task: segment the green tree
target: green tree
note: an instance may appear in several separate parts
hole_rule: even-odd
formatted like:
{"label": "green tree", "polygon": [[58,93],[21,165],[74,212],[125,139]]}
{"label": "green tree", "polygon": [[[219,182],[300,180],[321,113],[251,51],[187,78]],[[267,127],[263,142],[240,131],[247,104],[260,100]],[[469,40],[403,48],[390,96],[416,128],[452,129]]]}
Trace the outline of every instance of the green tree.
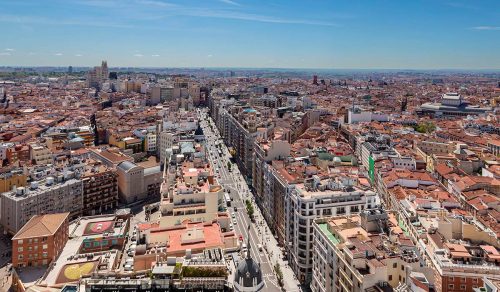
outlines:
{"label": "green tree", "polygon": [[425,122],[419,123],[418,125],[414,126],[414,128],[417,132],[422,133],[433,133],[431,132],[435,131],[436,127],[434,123],[429,121],[427,121]]}
{"label": "green tree", "polygon": [[250,218],[253,220],[254,210],[254,208],[251,202],[247,198],[246,202],[246,206],[247,212]]}
{"label": "green tree", "polygon": [[274,267],[275,272],[277,277],[278,283],[280,287],[283,287],[284,284],[283,279],[283,273],[282,273],[280,265],[277,262]]}

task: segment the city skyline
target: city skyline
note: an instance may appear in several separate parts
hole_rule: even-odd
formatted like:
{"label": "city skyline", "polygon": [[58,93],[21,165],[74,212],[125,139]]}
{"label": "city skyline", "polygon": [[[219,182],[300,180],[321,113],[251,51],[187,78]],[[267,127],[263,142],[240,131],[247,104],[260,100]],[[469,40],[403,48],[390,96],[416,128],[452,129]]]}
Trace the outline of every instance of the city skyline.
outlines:
{"label": "city skyline", "polygon": [[108,0],[88,1],[49,1],[42,3],[34,1],[3,1],[0,5],[0,20],[3,39],[0,49],[0,66],[90,66],[105,59],[114,67],[212,67],[275,68],[373,69],[486,69],[495,70],[500,68],[500,59],[497,53],[500,49],[499,3],[495,1],[426,1],[398,3],[389,1],[374,3],[366,1],[355,3],[317,1],[313,4],[299,1],[258,1],[226,0],[200,1]]}

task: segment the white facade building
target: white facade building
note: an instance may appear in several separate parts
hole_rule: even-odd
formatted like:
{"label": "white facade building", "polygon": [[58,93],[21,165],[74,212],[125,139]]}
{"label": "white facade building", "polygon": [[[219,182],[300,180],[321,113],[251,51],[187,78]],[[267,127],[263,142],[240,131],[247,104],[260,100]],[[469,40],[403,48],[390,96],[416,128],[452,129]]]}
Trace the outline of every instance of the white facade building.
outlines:
{"label": "white facade building", "polygon": [[295,185],[295,189],[290,192],[285,200],[285,235],[287,244],[289,261],[290,265],[298,277],[299,281],[307,283],[311,282],[312,272],[313,234],[313,220],[324,216],[335,216],[356,214],[364,210],[370,210],[379,206],[380,200],[377,194],[371,190],[363,189],[356,185],[356,180],[349,177],[340,177],[321,180],[316,174],[312,177],[305,180],[303,184],[299,184]]}

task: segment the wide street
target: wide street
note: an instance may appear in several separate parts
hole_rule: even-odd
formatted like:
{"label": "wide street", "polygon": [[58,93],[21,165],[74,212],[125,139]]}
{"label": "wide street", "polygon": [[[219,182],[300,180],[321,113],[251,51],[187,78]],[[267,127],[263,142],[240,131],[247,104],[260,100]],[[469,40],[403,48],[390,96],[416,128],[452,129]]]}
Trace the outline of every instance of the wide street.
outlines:
{"label": "wide street", "polygon": [[[213,121],[202,109],[199,114],[199,117],[206,140],[206,145],[207,155],[216,175],[217,180],[229,194],[232,200],[231,205],[228,209],[229,214],[234,212],[237,224],[234,224],[235,231],[238,235],[242,235],[246,244],[249,240],[251,254],[252,258],[260,263],[265,282],[265,287],[264,291],[280,291],[273,266],[278,262],[283,273],[286,291],[300,291],[298,281],[293,278],[291,269],[280,259],[280,250],[265,221],[253,199],[253,194],[251,193],[236,164],[229,162],[230,154],[227,148],[222,141],[215,126],[212,122],[213,129],[210,128],[209,121]],[[251,201],[254,207],[254,213],[255,223],[252,223],[247,213],[245,202],[247,199]],[[263,247],[259,252],[259,245]],[[227,164],[231,164],[230,169]]]}

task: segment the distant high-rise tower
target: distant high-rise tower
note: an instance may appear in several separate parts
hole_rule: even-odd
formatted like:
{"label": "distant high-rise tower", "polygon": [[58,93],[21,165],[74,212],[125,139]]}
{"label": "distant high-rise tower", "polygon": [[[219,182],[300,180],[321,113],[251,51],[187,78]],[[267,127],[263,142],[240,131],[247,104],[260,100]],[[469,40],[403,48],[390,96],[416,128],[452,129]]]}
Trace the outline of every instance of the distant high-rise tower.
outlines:
{"label": "distant high-rise tower", "polygon": [[69,74],[73,73],[73,67],[71,66],[68,67],[68,72]]}
{"label": "distant high-rise tower", "polygon": [[101,67],[102,73],[102,79],[108,79],[109,77],[109,70],[107,65],[107,61],[102,61]]}
{"label": "distant high-rise tower", "polygon": [[313,83],[314,85],[318,85],[318,77],[319,76],[315,75],[313,77]]}
{"label": "distant high-rise tower", "polygon": [[101,66],[97,66],[90,70],[87,75],[87,83],[88,87],[101,88],[103,81],[104,83],[107,79],[108,81],[109,70],[106,61],[102,61],[102,62]]}
{"label": "distant high-rise tower", "polygon": [[401,107],[401,111],[404,112],[407,110],[408,99],[408,95],[405,95],[404,100],[402,102]]}

